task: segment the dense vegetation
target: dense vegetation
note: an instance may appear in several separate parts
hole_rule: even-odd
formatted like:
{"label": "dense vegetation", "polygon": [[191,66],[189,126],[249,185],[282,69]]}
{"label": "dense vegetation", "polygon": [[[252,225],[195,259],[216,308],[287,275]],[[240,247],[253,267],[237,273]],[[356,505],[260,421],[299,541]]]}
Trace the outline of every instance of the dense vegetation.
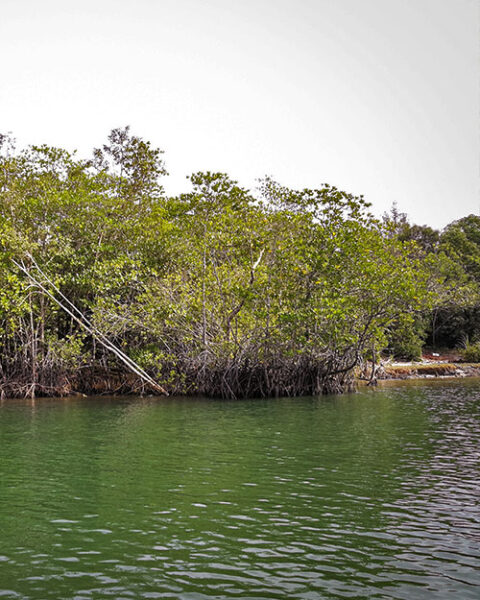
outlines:
{"label": "dense vegetation", "polygon": [[[365,200],[326,184],[315,190],[291,190],[266,177],[253,194],[223,173],[196,173],[190,177],[190,191],[175,197],[166,197],[160,181],[166,174],[162,152],[124,128],[111,131],[106,144],[85,161],[62,149],[39,145],[16,151],[9,136],[1,136],[0,181],[0,388],[2,395],[68,394],[74,391],[148,391],[148,385],[101,342],[105,337],[170,393],[233,397],[310,394],[343,390],[351,385],[353,368],[384,351],[411,357],[418,354],[423,343],[450,345],[474,341],[480,330],[478,313],[480,276],[480,217],[471,216],[450,225],[442,232],[413,225],[395,209],[381,220],[374,219]],[[58,302],[77,307],[91,326],[87,331],[76,317],[61,309]]]}

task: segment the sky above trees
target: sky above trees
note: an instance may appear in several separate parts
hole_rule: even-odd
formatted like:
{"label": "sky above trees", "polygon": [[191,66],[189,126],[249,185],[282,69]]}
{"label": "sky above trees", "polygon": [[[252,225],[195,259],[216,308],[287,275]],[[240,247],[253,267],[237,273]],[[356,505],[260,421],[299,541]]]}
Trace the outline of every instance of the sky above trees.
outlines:
{"label": "sky above trees", "polygon": [[19,144],[44,143],[78,150],[81,157],[103,141],[109,129],[129,124],[134,132],[164,149],[169,176],[164,186],[172,194],[188,189],[187,174],[201,170],[223,171],[253,188],[256,178],[270,175],[290,187],[319,187],[324,181],[358,195],[363,193],[378,215],[395,203],[416,222],[441,227],[456,218],[480,211],[479,59],[479,8],[475,0],[339,0],[335,2],[324,0],[111,0],[74,2],[62,0],[3,0],[0,24],[0,48],[2,55],[2,83],[0,87],[0,132],[13,132]]}

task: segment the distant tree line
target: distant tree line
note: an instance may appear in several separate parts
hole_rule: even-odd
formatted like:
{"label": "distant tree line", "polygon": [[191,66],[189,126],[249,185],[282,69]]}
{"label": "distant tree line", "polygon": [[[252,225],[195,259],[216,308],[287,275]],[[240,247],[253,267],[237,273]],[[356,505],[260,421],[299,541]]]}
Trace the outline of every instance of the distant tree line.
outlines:
{"label": "distant tree line", "polygon": [[415,244],[418,254],[433,277],[432,282],[430,306],[418,313],[407,330],[401,328],[391,332],[387,348],[395,356],[402,358],[419,358],[424,345],[433,349],[460,349],[466,358],[470,358],[476,362],[480,361],[480,216],[470,215],[450,223],[441,232],[430,227],[410,224],[406,214],[398,211],[397,207],[393,205],[391,212],[383,215],[383,222],[400,242]]}
{"label": "distant tree line", "polygon": [[[480,217],[471,215],[453,223],[440,232],[425,226],[412,225],[396,207],[381,219],[373,217],[365,200],[326,184],[317,189],[292,190],[266,177],[252,193],[225,174],[210,172],[192,174],[187,192],[170,198],[160,183],[166,174],[163,152],[125,128],[112,130],[105,144],[85,160],[60,148],[33,146],[17,151],[10,136],[0,136],[0,392],[4,397],[99,392],[153,391],[104,346],[93,332],[99,332],[171,394],[200,394],[225,397],[247,397],[337,392],[350,388],[354,368],[384,352],[411,359],[419,355],[423,346],[474,346],[480,334]],[[54,299],[62,298],[78,308],[92,326],[88,332],[70,315]]]}

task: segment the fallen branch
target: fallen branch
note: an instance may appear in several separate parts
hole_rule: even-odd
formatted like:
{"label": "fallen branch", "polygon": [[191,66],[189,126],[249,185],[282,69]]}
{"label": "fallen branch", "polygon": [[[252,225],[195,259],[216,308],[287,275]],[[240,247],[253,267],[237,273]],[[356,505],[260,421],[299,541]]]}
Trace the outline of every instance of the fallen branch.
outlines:
{"label": "fallen branch", "polygon": [[48,285],[52,287],[59,296],[63,299],[63,303],[49,290],[47,286],[36,278],[32,274],[23,263],[19,263],[12,259],[13,263],[24,273],[33,284],[41,290],[84,329],[94,337],[101,345],[114,354],[135,374],[148,384],[154,389],[163,394],[168,396],[168,392],[161,386],[137,364],[120,349],[116,346],[90,322],[87,318],[55,285],[41,269],[35,261],[33,257],[29,256],[33,264]]}

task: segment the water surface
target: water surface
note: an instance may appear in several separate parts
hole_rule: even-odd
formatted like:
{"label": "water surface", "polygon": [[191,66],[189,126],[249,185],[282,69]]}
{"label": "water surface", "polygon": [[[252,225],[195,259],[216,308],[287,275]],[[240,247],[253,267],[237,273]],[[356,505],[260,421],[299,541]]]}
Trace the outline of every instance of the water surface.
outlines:
{"label": "water surface", "polygon": [[197,399],[94,398],[3,402],[0,407],[0,598],[168,598],[196,600],[216,598],[320,599],[327,598],[480,598],[480,384],[474,380],[450,383],[422,383],[335,397],[226,402]]}

